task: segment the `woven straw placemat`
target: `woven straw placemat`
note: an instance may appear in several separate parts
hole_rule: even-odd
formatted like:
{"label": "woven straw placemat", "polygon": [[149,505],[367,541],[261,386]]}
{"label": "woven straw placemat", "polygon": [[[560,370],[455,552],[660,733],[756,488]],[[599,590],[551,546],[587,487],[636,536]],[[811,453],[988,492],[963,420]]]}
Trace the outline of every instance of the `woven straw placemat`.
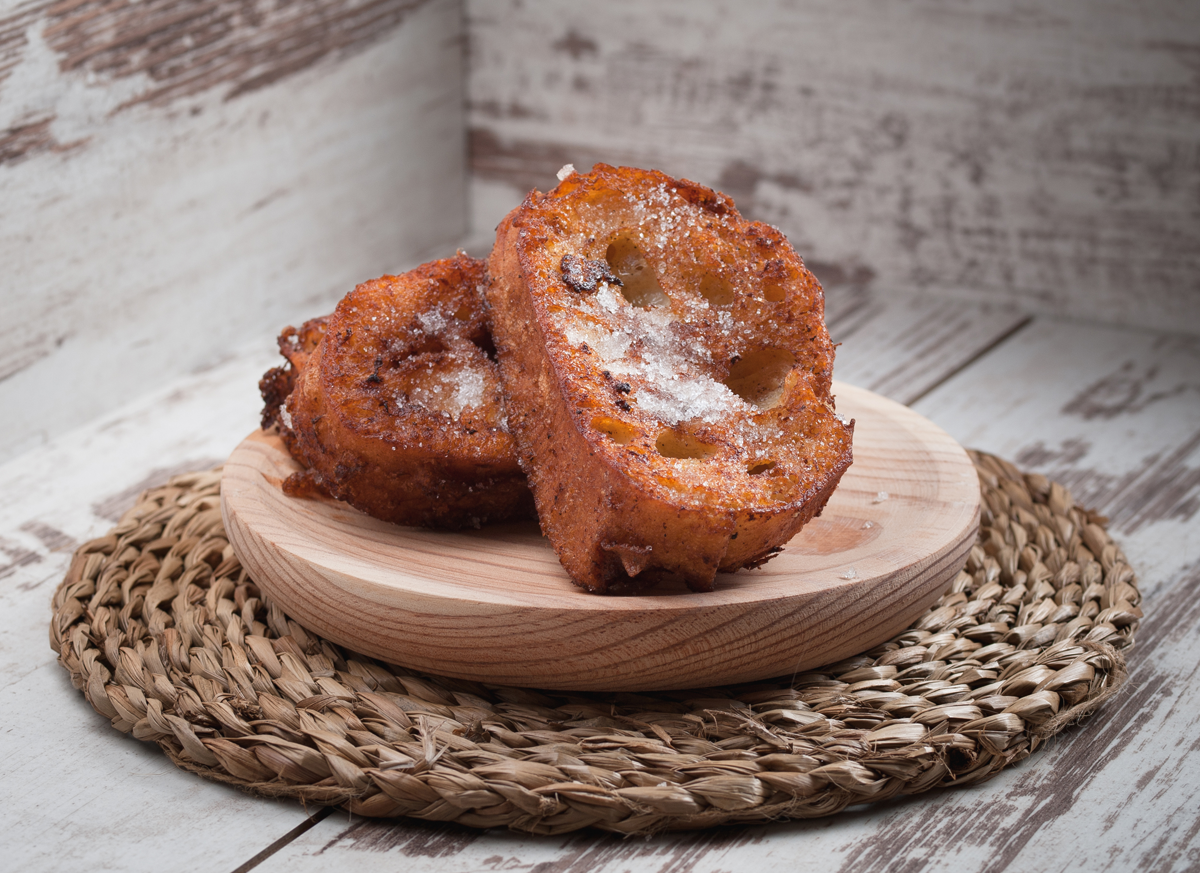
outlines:
{"label": "woven straw placemat", "polygon": [[755,685],[653,694],[562,693],[491,686],[412,673],[341,649],[300,627],[263,598],[234,555],[221,522],[218,471],[185,475],[146,493],[109,534],[81,546],[54,597],[50,641],[77,688],[119,730],[158,744],[180,768],[257,793],[341,806],[363,816],[404,816],[554,834],[586,827],[629,833],[829,815],[852,804],[979,782],[1027,755],[1115,692],[1127,678],[1123,658],[1141,616],[1136,576],[1096,515],[1074,506],[1067,490],[1039,475],[1025,475],[993,456],[973,454],[983,490],[983,526],[965,568],[938,605],[885,645],[824,669]]}

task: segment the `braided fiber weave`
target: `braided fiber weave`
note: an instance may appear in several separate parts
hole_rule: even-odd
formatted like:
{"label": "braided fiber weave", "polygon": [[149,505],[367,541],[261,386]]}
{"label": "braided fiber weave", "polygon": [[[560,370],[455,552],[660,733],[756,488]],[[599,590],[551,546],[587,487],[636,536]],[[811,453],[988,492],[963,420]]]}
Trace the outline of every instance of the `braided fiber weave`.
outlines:
{"label": "braided fiber weave", "polygon": [[221,524],[218,472],[188,474],[146,493],[109,534],[81,546],[54,598],[50,641],[77,688],[117,729],[157,743],[180,768],[260,794],[342,806],[363,816],[404,816],[552,834],[588,827],[630,833],[829,815],[853,804],[981,781],[1020,759],[1114,693],[1126,678],[1123,656],[1141,616],[1135,575],[1096,515],[1074,506],[1066,489],[989,455],[973,454],[983,490],[983,526],[966,566],[938,605],[885,645],[819,671],[748,686],[654,694],[550,693],[423,676],[350,653],[306,631],[267,601],[239,564]]}

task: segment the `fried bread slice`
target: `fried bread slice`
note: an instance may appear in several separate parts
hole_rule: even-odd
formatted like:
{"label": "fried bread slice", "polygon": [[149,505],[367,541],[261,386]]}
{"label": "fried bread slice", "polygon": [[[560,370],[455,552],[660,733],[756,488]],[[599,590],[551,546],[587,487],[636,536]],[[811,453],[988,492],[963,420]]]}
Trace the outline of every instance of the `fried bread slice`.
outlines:
{"label": "fried bread slice", "polygon": [[572,580],[594,593],[643,588],[667,577],[681,578],[694,590],[712,590],[716,572],[756,566],[768,559],[823,507],[851,460],[852,424],[837,417],[830,388],[834,351],[825,327],[823,290],[779,230],[741,217],[729,198],[700,185],[656,172],[598,165],[588,174],[570,174],[548,195],[535,191],[501,223],[489,264],[488,299],[510,426],[533,491],[541,524]]}
{"label": "fried bread slice", "polygon": [[316,489],[378,518],[403,525],[457,528],[533,515],[533,504],[507,427],[499,380],[479,289],[486,280],[485,262],[461,255],[436,261],[399,276],[386,276],[360,285],[340,302],[333,314],[280,337],[281,350],[289,359],[292,385],[286,400],[272,413],[272,401],[287,386],[288,374],[264,377],[264,422],[278,421],[282,438],[293,457],[307,469],[286,481],[284,490],[299,497]]}

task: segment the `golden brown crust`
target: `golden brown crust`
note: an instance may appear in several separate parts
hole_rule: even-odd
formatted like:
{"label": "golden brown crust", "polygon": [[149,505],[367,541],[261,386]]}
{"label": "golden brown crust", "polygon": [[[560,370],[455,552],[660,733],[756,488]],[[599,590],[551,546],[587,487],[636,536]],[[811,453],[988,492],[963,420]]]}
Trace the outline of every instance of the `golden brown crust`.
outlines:
{"label": "golden brown crust", "polygon": [[824,325],[821,287],[777,229],[742,219],[727,196],[656,172],[598,165],[588,175],[573,174],[547,195],[535,191],[501,223],[489,265],[488,296],[510,423],[536,499],[542,527],[574,582],[597,592],[643,587],[665,576],[682,577],[695,590],[711,590],[716,572],[758,566],[821,510],[851,460],[852,425],[837,418],[829,391],[834,351]]}
{"label": "golden brown crust", "polygon": [[[532,501],[507,430],[498,376],[478,288],[486,281],[484,262],[461,255],[427,264],[401,276],[387,276],[357,286],[322,324],[320,342],[309,346],[312,333],[303,331],[283,350],[296,372],[287,401],[275,415],[288,450],[307,470],[287,483],[287,491],[300,497],[317,489],[383,520],[406,525],[454,528],[532,515]],[[268,376],[268,409],[284,378]]]}
{"label": "golden brown crust", "polygon": [[264,402],[260,426],[265,430],[278,423],[282,405],[294,389],[297,375],[303,370],[308,358],[323,337],[328,316],[321,316],[307,321],[298,330],[290,325],[284,328],[277,340],[279,350],[287,359],[287,363],[282,367],[271,368],[258,383]]}

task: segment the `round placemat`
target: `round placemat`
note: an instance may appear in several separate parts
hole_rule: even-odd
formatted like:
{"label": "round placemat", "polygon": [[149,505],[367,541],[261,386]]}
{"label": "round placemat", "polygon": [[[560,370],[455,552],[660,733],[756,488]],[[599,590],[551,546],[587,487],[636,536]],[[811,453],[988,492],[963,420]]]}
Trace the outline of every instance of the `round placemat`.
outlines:
{"label": "round placemat", "polygon": [[414,673],[349,652],[307,631],[263,598],[234,555],[221,521],[218,471],[187,474],[146,493],[111,532],[80,547],[54,597],[50,641],[75,685],[117,729],[158,744],[180,768],[259,794],[341,806],[361,816],[417,818],[552,834],[590,827],[629,834],[828,815],[854,804],[979,782],[1022,758],[1113,694],[1127,678],[1122,651],[1131,645],[1141,610],[1135,574],[1104,528],[1105,518],[1073,505],[1069,491],[1039,475],[1026,475],[994,456],[972,452],[983,492],[982,527],[964,568],[940,602],[902,633],[875,649],[828,667],[753,685],[664,693],[566,693],[487,685]]}

